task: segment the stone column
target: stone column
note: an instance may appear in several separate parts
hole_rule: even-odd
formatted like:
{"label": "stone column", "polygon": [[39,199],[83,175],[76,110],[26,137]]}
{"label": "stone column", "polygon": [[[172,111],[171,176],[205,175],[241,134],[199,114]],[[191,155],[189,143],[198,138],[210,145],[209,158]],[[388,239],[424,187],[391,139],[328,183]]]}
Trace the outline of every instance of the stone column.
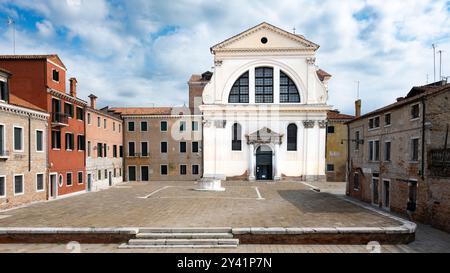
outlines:
{"label": "stone column", "polygon": [[248,145],[249,149],[249,168],[248,173],[249,177],[249,181],[254,181],[256,180],[255,173],[255,163],[254,148],[254,144],[250,144]]}
{"label": "stone column", "polygon": [[275,145],[275,173],[274,180],[281,180],[281,176],[280,159],[279,161],[280,155],[280,145],[281,144],[277,143]]}

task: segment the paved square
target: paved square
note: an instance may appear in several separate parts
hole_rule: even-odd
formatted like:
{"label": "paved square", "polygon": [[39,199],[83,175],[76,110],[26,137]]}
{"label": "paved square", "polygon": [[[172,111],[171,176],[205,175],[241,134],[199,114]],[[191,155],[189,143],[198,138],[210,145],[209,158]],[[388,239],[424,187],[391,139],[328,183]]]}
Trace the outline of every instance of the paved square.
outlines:
{"label": "paved square", "polygon": [[[400,222],[345,201],[330,193],[316,193],[302,183],[286,182],[271,183],[223,182],[226,192],[201,192],[193,191],[196,186],[194,182],[149,182],[124,184],[99,192],[89,193],[49,202],[35,204],[22,208],[0,212],[0,227],[372,227],[401,226]],[[2,218],[3,214],[10,217]]]}

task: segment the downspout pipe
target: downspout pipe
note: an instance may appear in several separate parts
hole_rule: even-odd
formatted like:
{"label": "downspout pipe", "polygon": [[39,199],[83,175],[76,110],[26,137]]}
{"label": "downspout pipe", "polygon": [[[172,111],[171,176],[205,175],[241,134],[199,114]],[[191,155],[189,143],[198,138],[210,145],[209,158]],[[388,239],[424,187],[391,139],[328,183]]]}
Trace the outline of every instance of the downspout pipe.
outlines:
{"label": "downspout pipe", "polygon": [[426,98],[424,97],[423,96],[421,100],[422,108],[422,141],[421,157],[422,155],[421,164],[421,179],[424,180],[425,162],[425,131],[426,127],[425,125],[426,121],[425,117],[426,109],[426,104],[425,102]]}
{"label": "downspout pipe", "polygon": [[29,113],[28,116],[28,172],[31,172],[31,117]]}

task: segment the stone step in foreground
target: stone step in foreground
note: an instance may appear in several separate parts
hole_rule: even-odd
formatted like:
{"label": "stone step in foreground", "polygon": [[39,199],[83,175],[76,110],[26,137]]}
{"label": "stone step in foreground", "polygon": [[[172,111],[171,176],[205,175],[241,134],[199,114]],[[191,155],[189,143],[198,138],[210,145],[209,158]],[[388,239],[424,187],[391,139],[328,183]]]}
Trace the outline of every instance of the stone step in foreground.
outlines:
{"label": "stone step in foreground", "polygon": [[229,239],[234,237],[231,233],[140,233],[136,235],[137,240],[138,239],[192,239]]}
{"label": "stone step in foreground", "polygon": [[233,239],[232,228],[172,228],[168,229],[160,228],[141,228],[137,234],[135,239],[130,239],[127,244],[120,245],[119,248],[131,248],[135,249],[144,248],[155,248],[159,247],[164,248],[228,248],[237,247],[239,244],[239,239]]}
{"label": "stone step in foreground", "polygon": [[149,227],[151,228],[139,228],[139,233],[231,233],[232,229],[231,227],[213,227],[209,228],[205,227],[201,227],[197,228],[198,227],[178,228],[153,228]]}

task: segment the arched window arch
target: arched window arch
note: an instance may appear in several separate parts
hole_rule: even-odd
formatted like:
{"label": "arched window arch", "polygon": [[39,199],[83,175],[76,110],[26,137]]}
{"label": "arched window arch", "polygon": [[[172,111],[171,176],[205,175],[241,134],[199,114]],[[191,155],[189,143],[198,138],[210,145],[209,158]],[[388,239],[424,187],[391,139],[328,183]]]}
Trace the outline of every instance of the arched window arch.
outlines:
{"label": "arched window arch", "polygon": [[233,85],[230,93],[229,96],[228,102],[231,103],[249,103],[249,73],[247,70],[247,72],[240,76]]}
{"label": "arched window arch", "polygon": [[273,68],[269,67],[259,67],[255,69],[255,102],[258,103],[273,103]]}
{"label": "arched window arch", "polygon": [[294,124],[289,124],[287,128],[287,150],[290,151],[297,151],[297,126]]}
{"label": "arched window arch", "polygon": [[241,135],[242,129],[240,124],[236,123],[234,123],[232,127],[232,150],[235,151],[241,151],[242,149],[242,144]]}
{"label": "arched window arch", "polygon": [[298,103],[300,102],[300,98],[298,90],[295,84],[291,79],[291,78],[281,71],[280,72],[280,103]]}

